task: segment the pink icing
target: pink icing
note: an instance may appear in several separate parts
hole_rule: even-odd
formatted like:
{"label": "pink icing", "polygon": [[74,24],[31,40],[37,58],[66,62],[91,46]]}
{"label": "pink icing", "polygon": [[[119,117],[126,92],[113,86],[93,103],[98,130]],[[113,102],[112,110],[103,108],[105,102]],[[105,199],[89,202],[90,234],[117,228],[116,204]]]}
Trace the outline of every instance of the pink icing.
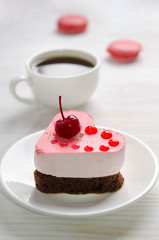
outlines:
{"label": "pink icing", "polygon": [[[100,152],[100,149],[99,149],[101,145],[108,146],[109,148],[110,149],[106,152],[117,152],[121,150],[125,145],[125,141],[123,137],[118,133],[114,131],[110,130],[109,131],[112,135],[111,139],[115,139],[115,140],[119,141],[119,144],[115,147],[110,144],[109,145],[110,137],[109,139],[105,139],[101,136],[104,130],[107,130],[98,128],[97,133],[93,134],[89,134],[85,133],[85,128],[89,126],[94,126],[94,124],[93,120],[91,116],[85,113],[76,111],[68,111],[63,113],[66,117],[71,114],[76,115],[76,116],[79,120],[81,125],[81,129],[80,133],[76,136],[70,139],[65,139],[60,137],[55,133],[54,126],[56,121],[61,118],[61,114],[57,114],[48,127],[45,131],[41,138],[39,140],[36,146],[37,149],[41,149],[44,153],[61,153],[62,150],[66,153],[81,153],[86,151],[84,150],[87,145],[93,148],[93,152]],[[73,144],[79,146],[78,148],[73,148],[72,146]],[[65,147],[64,151],[61,147]]]}
{"label": "pink icing", "polygon": [[[106,176],[115,174],[119,172],[124,162],[125,142],[124,137],[118,133],[114,131],[110,130],[108,132],[111,137],[107,139],[103,138],[102,135],[103,131],[107,131],[109,129],[103,129],[99,128],[91,134],[87,134],[85,131],[86,127],[90,126],[95,127],[94,122],[91,116],[86,113],[77,111],[65,111],[64,114],[66,118],[69,115],[75,115],[79,119],[81,126],[80,133],[76,136],[70,139],[65,139],[60,137],[56,134],[54,129],[55,123],[59,119],[61,119],[61,114],[57,114],[43,134],[37,143],[35,149],[35,166],[37,170],[45,174],[49,174],[54,176],[65,177],[95,177]],[[120,143],[116,146],[113,146],[113,144],[109,144],[109,141],[114,139]]]}

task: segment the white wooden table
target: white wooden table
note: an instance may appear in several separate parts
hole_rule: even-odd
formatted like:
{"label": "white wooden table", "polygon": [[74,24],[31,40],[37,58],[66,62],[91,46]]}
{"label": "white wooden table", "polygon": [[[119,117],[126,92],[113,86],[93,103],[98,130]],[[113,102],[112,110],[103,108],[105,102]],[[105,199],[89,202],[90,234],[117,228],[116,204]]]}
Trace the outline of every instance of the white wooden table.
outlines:
{"label": "white wooden table", "polygon": [[[1,158],[11,145],[21,138],[33,132],[46,128],[56,111],[52,109],[26,105],[19,102],[12,97],[8,88],[10,79],[14,76],[25,73],[25,62],[29,56],[36,52],[51,48],[71,47],[84,49],[98,55],[101,60],[100,82],[97,91],[89,102],[77,110],[89,112],[94,118],[97,125],[105,126],[122,130],[136,136],[148,144],[158,157],[159,155],[159,63],[158,57],[159,49],[159,1],[129,0],[99,0],[81,0],[77,1],[69,0],[49,0],[45,1],[33,0],[0,0],[0,70],[1,74],[0,81],[0,110],[1,114],[0,121],[0,154]],[[153,189],[134,205],[116,213],[88,218],[74,219],[47,217],[30,212],[19,207],[8,200],[0,193],[0,239],[4,240],[43,239],[95,239],[150,240],[159,240],[159,183],[157,182]],[[143,46],[143,50],[138,60],[130,64],[119,64],[111,61],[105,51],[110,41],[125,38],[139,41]],[[58,17],[67,13],[77,13],[85,15],[89,20],[88,30],[82,34],[72,36],[59,34],[56,30],[56,21]],[[24,86],[19,89],[22,93],[29,94]]]}

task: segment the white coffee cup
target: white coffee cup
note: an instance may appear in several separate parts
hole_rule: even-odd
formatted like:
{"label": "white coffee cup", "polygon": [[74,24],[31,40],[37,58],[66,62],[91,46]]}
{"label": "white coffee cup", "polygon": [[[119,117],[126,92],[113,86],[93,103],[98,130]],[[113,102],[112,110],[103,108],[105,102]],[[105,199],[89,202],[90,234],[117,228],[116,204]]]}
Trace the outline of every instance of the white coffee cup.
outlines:
{"label": "white coffee cup", "polygon": [[[73,108],[79,106],[88,101],[96,89],[99,77],[99,59],[94,55],[90,53],[81,50],[71,49],[57,49],[55,50],[51,50],[39,53],[29,58],[26,64],[26,77],[21,76],[13,78],[10,83],[10,90],[14,97],[24,103],[37,104],[39,103],[51,107],[58,107],[58,102],[59,96],[62,96],[63,104],[63,108]],[[49,59],[57,58],[60,57],[64,57],[77,58],[82,59],[91,63],[94,66],[83,73],[73,74],[63,76],[46,75],[35,71],[34,66],[39,63]],[[16,90],[16,86],[22,82],[26,82],[31,89],[34,96],[34,99],[24,98],[19,95]]]}

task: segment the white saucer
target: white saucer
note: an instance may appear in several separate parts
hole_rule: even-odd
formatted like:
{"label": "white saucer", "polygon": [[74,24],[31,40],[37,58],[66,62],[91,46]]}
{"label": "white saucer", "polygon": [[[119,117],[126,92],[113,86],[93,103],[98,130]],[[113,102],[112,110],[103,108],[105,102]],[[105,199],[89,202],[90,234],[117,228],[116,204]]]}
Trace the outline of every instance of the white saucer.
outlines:
{"label": "white saucer", "polygon": [[159,170],[157,158],[149,147],[144,143],[135,137],[129,134],[116,130],[126,138],[126,153],[125,162],[121,172],[125,178],[125,182],[122,188],[118,191],[114,193],[77,195],[61,194],[46,194],[42,193],[35,188],[33,173],[35,169],[34,164],[34,147],[38,139],[42,135],[43,131],[38,132],[25,137],[13,145],[4,156],[2,160],[0,172],[2,188],[9,198],[19,205],[32,211],[46,215],[54,215],[71,217],[80,216],[89,216],[97,214],[104,214],[121,209],[133,203],[149,191],[153,186],[157,179]]}

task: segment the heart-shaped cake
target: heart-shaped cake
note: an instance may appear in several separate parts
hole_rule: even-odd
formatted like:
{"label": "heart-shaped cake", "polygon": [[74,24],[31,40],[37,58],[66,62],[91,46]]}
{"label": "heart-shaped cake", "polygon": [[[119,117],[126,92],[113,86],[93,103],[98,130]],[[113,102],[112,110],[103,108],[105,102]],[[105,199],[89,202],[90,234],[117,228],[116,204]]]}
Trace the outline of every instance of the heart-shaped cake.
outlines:
{"label": "heart-shaped cake", "polygon": [[[120,172],[124,162],[125,148],[125,138],[120,134],[111,130],[100,128],[96,128],[92,117],[87,113],[76,111],[66,111],[62,113],[63,115],[63,120],[61,120],[61,115],[60,113],[56,115],[35,146],[35,156],[34,160],[36,169],[34,173],[36,187],[41,191],[47,193],[67,193],[74,194],[97,193],[111,192],[119,190],[123,186],[124,179]],[[80,126],[77,124],[79,129],[74,136],[68,137],[67,132],[65,137],[59,136],[59,128],[63,123],[65,128],[69,128],[69,123],[65,123],[70,119],[70,117],[78,119]]]}

